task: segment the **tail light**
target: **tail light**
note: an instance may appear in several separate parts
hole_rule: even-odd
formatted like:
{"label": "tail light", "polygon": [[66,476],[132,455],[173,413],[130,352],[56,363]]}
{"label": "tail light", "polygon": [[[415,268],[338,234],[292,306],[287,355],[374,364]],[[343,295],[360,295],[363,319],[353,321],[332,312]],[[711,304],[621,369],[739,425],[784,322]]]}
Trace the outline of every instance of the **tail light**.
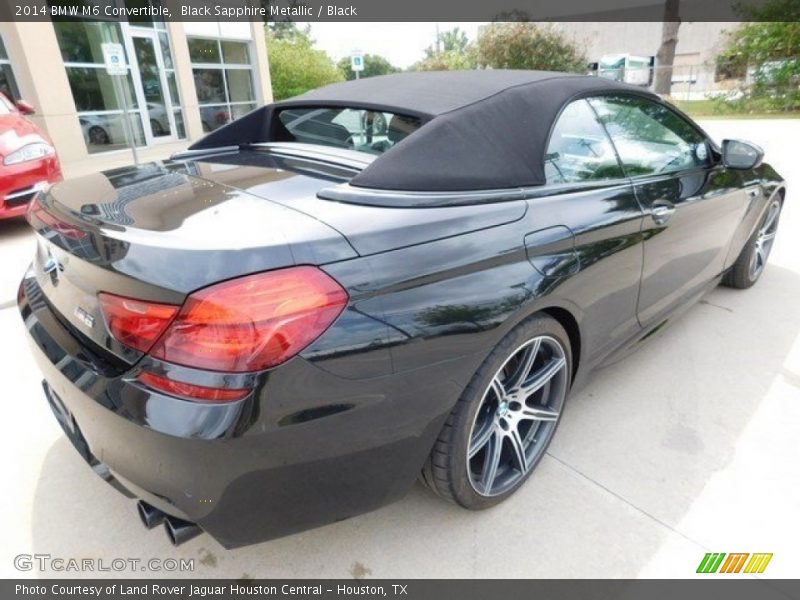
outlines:
{"label": "tail light", "polygon": [[323,333],[343,310],[348,298],[342,287],[320,269],[304,266],[243,277],[206,288],[189,296],[175,319],[150,352],[152,356],[165,361],[198,368],[229,372],[257,371],[280,364],[298,353]]}
{"label": "tail light", "polygon": [[126,346],[145,353],[149,350],[161,335],[178,312],[178,306],[148,302],[114,295],[106,293],[100,293],[98,297],[109,330],[116,340]]}
{"label": "tail light", "polygon": [[168,394],[193,400],[211,402],[232,402],[243,398],[249,393],[249,389],[216,388],[192,384],[173,380],[165,376],[144,371],[138,375],[137,379],[149,387]]}
{"label": "tail light", "polygon": [[[347,303],[348,295],[340,285],[320,269],[308,266],[301,266],[243,277],[208,287],[189,295],[182,307],[146,302],[100,293],[101,304],[110,331],[119,342],[167,362],[202,369],[227,372],[247,372],[261,370],[279,365],[300,352],[323,333],[341,313]],[[163,383],[151,379],[143,383],[164,390]],[[172,391],[175,395],[194,396],[181,391],[176,388]]]}

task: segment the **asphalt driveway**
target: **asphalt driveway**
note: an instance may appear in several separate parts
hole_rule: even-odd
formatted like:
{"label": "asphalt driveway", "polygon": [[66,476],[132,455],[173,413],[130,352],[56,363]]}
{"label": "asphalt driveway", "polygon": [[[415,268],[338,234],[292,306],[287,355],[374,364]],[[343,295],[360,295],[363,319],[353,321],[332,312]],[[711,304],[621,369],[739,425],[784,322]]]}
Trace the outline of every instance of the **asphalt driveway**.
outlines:
{"label": "asphalt driveway", "polygon": [[[533,478],[509,501],[484,513],[470,513],[437,500],[418,484],[402,502],[357,518],[287,538],[228,552],[204,535],[176,549],[170,545],[162,528],[147,532],[140,524],[134,505],[92,474],[62,434],[43,399],[38,371],[28,353],[14,299],[17,284],[32,254],[33,240],[24,223],[0,222],[0,408],[2,415],[0,478],[7,493],[2,495],[0,577],[79,575],[75,573],[16,571],[15,555],[40,553],[62,558],[139,559],[182,557],[195,559],[195,572],[163,575],[203,577],[413,577],[692,577],[705,552],[769,552],[775,554],[763,577],[797,577],[800,558],[800,207],[793,191],[800,188],[800,173],[794,140],[800,138],[800,120],[714,121],[703,122],[712,136],[749,139],[765,147],[768,161],[789,180],[788,200],[770,263],[758,285],[747,292],[718,288],[632,357],[598,372],[587,388],[571,398],[557,437]],[[126,570],[124,576],[146,576],[150,573]]]}

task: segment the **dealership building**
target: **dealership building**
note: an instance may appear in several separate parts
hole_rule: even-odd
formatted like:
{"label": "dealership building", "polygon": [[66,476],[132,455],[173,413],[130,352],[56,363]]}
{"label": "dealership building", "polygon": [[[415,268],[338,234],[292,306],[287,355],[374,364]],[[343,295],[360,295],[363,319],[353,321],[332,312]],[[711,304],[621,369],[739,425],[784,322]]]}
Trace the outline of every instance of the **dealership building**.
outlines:
{"label": "dealership building", "polygon": [[[0,90],[14,99],[25,99],[37,109],[32,119],[50,135],[68,176],[131,163],[128,139],[135,138],[141,160],[162,158],[258,106],[272,100],[264,27],[262,22],[163,22],[149,18],[133,22],[75,20],[60,22],[0,22]],[[129,72],[124,76],[113,76],[106,73],[102,44],[109,42],[123,44]]]}

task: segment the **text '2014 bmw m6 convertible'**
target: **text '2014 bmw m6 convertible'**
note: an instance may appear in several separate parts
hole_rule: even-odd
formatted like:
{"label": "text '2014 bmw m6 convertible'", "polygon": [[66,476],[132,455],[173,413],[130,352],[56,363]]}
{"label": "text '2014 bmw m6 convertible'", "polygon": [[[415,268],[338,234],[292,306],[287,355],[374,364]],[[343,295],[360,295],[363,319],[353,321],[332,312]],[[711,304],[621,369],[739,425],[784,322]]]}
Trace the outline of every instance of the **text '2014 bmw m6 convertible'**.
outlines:
{"label": "text '2014 bmw m6 convertible'", "polygon": [[786,187],[755,145],[728,139],[719,147],[685,115],[647,91],[604,79],[555,73],[499,71],[408,73],[337,84],[257,110],[212,133],[166,163],[109,171],[62,183],[38,195],[27,216],[38,237],[37,255],[19,290],[19,305],[44,381],[45,395],[65,432],[93,469],[134,498],[146,526],[163,523],[176,544],[204,531],[229,548],[254,543],[363,513],[401,497],[418,477],[443,498],[473,510],[492,506],[516,491],[533,471],[556,431],[570,390],[583,383],[594,368],[626,352],[718,282],[745,289],[761,276],[774,240]]}

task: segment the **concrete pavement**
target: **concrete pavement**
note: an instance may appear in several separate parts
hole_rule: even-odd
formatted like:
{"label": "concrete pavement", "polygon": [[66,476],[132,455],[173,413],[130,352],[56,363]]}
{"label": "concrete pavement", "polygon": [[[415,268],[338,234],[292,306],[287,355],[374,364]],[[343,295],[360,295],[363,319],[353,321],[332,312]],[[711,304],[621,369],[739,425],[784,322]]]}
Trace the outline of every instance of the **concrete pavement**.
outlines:
{"label": "concrete pavement", "polygon": [[[14,555],[44,553],[65,558],[195,558],[195,572],[168,575],[202,577],[691,577],[705,552],[771,552],[775,554],[763,577],[797,577],[800,560],[800,442],[800,209],[793,192],[800,182],[793,140],[800,137],[800,120],[714,121],[703,123],[713,136],[749,139],[765,147],[768,161],[789,180],[788,200],[769,265],[760,282],[748,292],[718,288],[636,354],[596,374],[589,386],[571,399],[555,441],[532,479],[509,501],[487,512],[470,513],[436,499],[418,484],[403,501],[367,515],[283,539],[228,552],[204,535],[175,550],[160,528],[148,532],[140,525],[133,502],[119,495],[87,468],[61,433],[42,397],[39,374],[28,354],[14,300],[17,283],[32,254],[32,239],[22,223],[0,223],[0,390],[4,419],[0,476],[7,490],[0,502],[3,538],[0,577],[77,575],[67,573],[14,570]],[[124,576],[146,576],[150,573],[123,571]]]}

